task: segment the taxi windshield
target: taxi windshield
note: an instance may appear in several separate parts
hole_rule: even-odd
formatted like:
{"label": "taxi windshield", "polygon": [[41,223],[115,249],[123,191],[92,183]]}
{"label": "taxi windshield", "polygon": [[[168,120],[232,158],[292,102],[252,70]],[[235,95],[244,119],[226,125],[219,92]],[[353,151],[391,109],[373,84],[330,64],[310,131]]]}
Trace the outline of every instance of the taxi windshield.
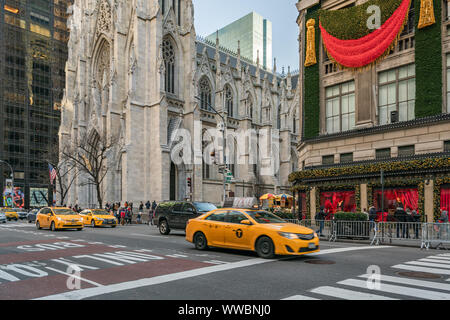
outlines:
{"label": "taxi windshield", "polygon": [[93,214],[98,215],[110,215],[107,211],[99,209],[94,209],[96,210],[92,210]]}
{"label": "taxi windshield", "polygon": [[77,213],[70,209],[53,209],[53,212],[57,215],[78,215]]}
{"label": "taxi windshield", "polygon": [[275,223],[285,223],[287,222],[272,213],[265,211],[246,211],[246,213],[252,217],[255,221],[262,224]]}
{"label": "taxi windshield", "polygon": [[195,202],[193,203],[196,208],[198,212],[203,212],[205,213],[214,210],[218,209],[217,208],[216,206],[210,203],[205,203]]}

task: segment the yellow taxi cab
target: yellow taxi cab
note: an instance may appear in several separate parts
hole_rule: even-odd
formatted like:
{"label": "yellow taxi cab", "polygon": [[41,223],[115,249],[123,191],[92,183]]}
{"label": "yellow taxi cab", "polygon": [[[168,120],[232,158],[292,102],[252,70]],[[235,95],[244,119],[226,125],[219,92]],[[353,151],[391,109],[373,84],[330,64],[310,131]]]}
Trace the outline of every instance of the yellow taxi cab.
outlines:
{"label": "yellow taxi cab", "polygon": [[84,226],[85,225],[91,225],[92,227],[103,226],[110,226],[114,229],[117,225],[117,219],[105,210],[103,209],[86,209],[80,213],[80,215],[83,219]]}
{"label": "yellow taxi cab", "polygon": [[43,207],[38,213],[36,219],[36,228],[39,229],[44,228],[48,228],[53,231],[60,229],[76,229],[80,231],[84,228],[82,217],[71,209],[63,207]]}
{"label": "yellow taxi cab", "polygon": [[18,221],[19,217],[18,212],[13,208],[3,207],[5,208],[0,208],[0,212],[4,213],[7,220],[9,221],[13,220]]}
{"label": "yellow taxi cab", "polygon": [[186,230],[186,240],[195,244],[196,249],[201,250],[205,250],[209,247],[217,247],[244,250],[255,251],[260,257],[268,259],[272,258],[276,255],[301,255],[320,251],[319,246],[319,239],[316,233],[311,229],[294,224],[288,223],[279,217],[269,212],[256,209],[248,209],[224,208],[212,211],[197,218],[189,220]]}

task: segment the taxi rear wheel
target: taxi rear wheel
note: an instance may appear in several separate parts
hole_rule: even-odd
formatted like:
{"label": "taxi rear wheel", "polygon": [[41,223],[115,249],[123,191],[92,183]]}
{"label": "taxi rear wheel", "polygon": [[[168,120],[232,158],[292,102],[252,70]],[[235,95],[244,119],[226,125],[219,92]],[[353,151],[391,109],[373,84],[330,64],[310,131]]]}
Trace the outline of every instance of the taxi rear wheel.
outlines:
{"label": "taxi rear wheel", "polygon": [[54,231],[52,232],[56,231],[55,223],[53,221],[51,224],[51,229],[50,227],[51,231]]}
{"label": "taxi rear wheel", "polygon": [[41,228],[39,221],[37,221],[36,223],[36,227],[39,231]]}
{"label": "taxi rear wheel", "polygon": [[94,219],[92,219],[91,224],[91,225],[94,229],[96,227]]}
{"label": "taxi rear wheel", "polygon": [[205,250],[208,248],[206,236],[201,232],[199,232],[195,234],[194,239],[194,243],[197,250]]}
{"label": "taxi rear wheel", "polygon": [[266,259],[270,259],[274,257],[275,255],[275,250],[273,242],[269,237],[264,236],[260,238],[259,238],[256,243],[256,251],[258,255],[262,258]]}

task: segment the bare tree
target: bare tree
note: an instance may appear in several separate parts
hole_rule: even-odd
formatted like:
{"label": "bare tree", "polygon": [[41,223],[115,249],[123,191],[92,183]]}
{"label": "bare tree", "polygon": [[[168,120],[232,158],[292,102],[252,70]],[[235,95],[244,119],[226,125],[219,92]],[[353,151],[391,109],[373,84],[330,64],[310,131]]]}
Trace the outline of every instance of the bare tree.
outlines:
{"label": "bare tree", "polygon": [[103,208],[103,182],[111,166],[107,164],[107,160],[113,158],[113,152],[118,152],[121,148],[119,136],[108,136],[104,134],[100,134],[95,130],[88,135],[81,136],[78,141],[78,142],[70,146],[66,146],[62,149],[61,154],[64,159],[75,164],[80,174],[84,174],[87,179],[86,183],[95,186],[99,208]]}
{"label": "bare tree", "polygon": [[76,164],[68,158],[60,155],[59,150],[59,145],[57,144],[55,145],[51,145],[48,150],[45,158],[48,164],[49,164],[55,169],[56,173],[56,191],[59,196],[59,206],[64,206],[66,198],[69,191],[77,177],[79,172],[76,169]]}

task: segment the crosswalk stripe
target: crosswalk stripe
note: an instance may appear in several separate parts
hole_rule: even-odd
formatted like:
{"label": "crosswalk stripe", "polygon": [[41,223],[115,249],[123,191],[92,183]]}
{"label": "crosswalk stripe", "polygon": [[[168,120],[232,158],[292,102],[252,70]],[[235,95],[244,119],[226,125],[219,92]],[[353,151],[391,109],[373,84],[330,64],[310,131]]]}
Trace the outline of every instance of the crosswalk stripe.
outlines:
{"label": "crosswalk stripe", "polygon": [[311,290],[312,293],[314,293],[349,300],[399,300],[397,299],[384,296],[355,291],[339,288],[327,286],[324,286]]}
{"label": "crosswalk stripe", "polygon": [[444,260],[448,260],[446,261],[450,260],[450,257],[438,256],[431,256],[426,258],[431,259],[435,259]]}
{"label": "crosswalk stripe", "polygon": [[420,259],[417,261],[426,262],[438,263],[445,264],[450,264],[450,261],[448,260],[444,260],[434,259],[422,258],[424,259]]}
{"label": "crosswalk stripe", "polygon": [[[428,281],[411,279],[407,278],[395,277],[391,276],[381,275],[381,281],[393,282],[394,283],[405,284],[415,286],[441,290],[450,291],[450,285],[448,284]],[[372,275],[365,274],[358,277],[364,278],[368,278],[372,276]]]}
{"label": "crosswalk stripe", "polygon": [[450,265],[436,263],[432,263],[416,261],[411,261],[404,263],[410,265],[415,265],[429,267],[433,267],[446,269],[450,269]]}
{"label": "crosswalk stripe", "polygon": [[392,267],[392,268],[401,269],[405,270],[422,272],[439,274],[450,275],[450,270],[439,269],[426,267],[422,267],[409,265],[404,264],[400,264]]}
{"label": "crosswalk stripe", "polygon": [[[413,288],[402,286],[392,285],[384,283],[381,283],[380,288],[374,288],[373,290],[384,292],[392,293],[405,296],[410,296],[423,299],[434,300],[450,300],[450,294],[433,291]],[[348,279],[337,283],[340,284],[345,285],[368,289],[367,288],[367,281],[361,280],[352,279]]]}
{"label": "crosswalk stripe", "polygon": [[316,298],[300,295],[296,295],[282,299],[283,300],[321,300]]}

